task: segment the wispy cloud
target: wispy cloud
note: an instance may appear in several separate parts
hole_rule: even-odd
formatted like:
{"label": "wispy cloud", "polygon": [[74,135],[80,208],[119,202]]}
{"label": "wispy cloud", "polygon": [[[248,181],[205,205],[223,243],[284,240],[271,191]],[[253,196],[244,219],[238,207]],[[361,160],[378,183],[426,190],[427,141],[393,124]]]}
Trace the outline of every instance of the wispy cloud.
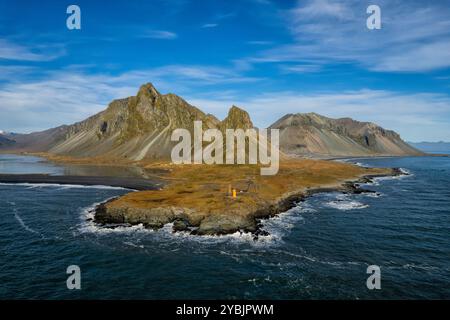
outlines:
{"label": "wispy cloud", "polygon": [[151,73],[157,77],[164,77],[169,76],[180,81],[186,80],[189,81],[195,80],[198,84],[207,85],[231,83],[244,83],[253,82],[261,80],[260,78],[244,76],[232,68],[210,66],[170,65],[153,69]]}
{"label": "wispy cloud", "polygon": [[257,4],[267,5],[271,4],[271,1],[269,0],[249,0],[252,2],[259,3]]}
{"label": "wispy cloud", "polygon": [[[85,67],[79,65],[74,67],[69,66],[61,70],[45,72],[35,79],[0,83],[0,129],[7,131],[22,132],[36,131],[65,124],[73,123],[84,119],[106,108],[107,104],[114,99],[135,95],[140,85],[147,82],[152,82],[162,92],[171,92],[176,88],[176,93],[183,96],[192,91],[192,89],[201,87],[205,92],[210,85],[224,85],[236,83],[247,83],[258,81],[258,78],[245,77],[235,70],[229,68],[210,66],[171,65],[143,70],[131,71],[114,75],[102,73],[94,74],[87,72]],[[8,72],[16,71],[11,67]]]}
{"label": "wispy cloud", "polygon": [[281,65],[280,68],[284,73],[314,73],[319,72],[322,70],[322,66],[317,64],[297,64],[295,65]]}
{"label": "wispy cloud", "polygon": [[236,12],[227,12],[225,13],[219,13],[210,17],[210,22],[206,23],[201,26],[201,28],[215,28],[219,26],[219,22],[223,22],[223,20],[227,20],[228,19],[233,18],[237,15]]}
{"label": "wispy cloud", "polygon": [[274,43],[271,41],[257,40],[253,40],[255,41],[249,41],[246,43],[253,45],[270,45]]}
{"label": "wispy cloud", "polygon": [[309,1],[299,1],[295,8],[282,12],[286,17],[286,23],[295,40],[291,43],[271,49],[254,58],[257,62],[269,61],[296,62],[314,59],[324,64],[339,62],[352,62],[374,71],[403,72],[423,72],[450,67],[450,16],[448,2],[396,1],[380,0],[376,2],[381,8],[382,30],[368,30],[366,26],[366,20],[368,16],[366,12],[367,3],[355,0],[311,0]]}
{"label": "wispy cloud", "polygon": [[170,31],[162,30],[148,30],[146,31],[140,35],[140,37],[145,38],[159,39],[172,40],[177,38],[179,36],[175,33]]}
{"label": "wispy cloud", "polygon": [[188,97],[189,102],[199,106],[205,106],[204,110],[223,117],[228,107],[232,104],[243,106],[250,114],[255,125],[265,128],[287,113],[297,113],[314,112],[334,118],[349,117],[362,121],[374,122],[386,128],[395,130],[401,134],[403,138],[413,141],[430,140],[430,141],[447,140],[450,135],[450,128],[446,119],[450,118],[450,99],[447,95],[434,93],[419,93],[409,94],[391,91],[367,90],[349,91],[338,93],[321,93],[299,94],[295,92],[268,92],[264,94],[247,98],[237,97],[228,97],[221,99],[213,99],[201,97]]}
{"label": "wispy cloud", "polygon": [[50,61],[55,59],[65,54],[64,50],[60,48],[55,50],[50,48],[42,47],[37,47],[33,48],[12,42],[6,39],[0,39],[0,59],[20,61]]}
{"label": "wispy cloud", "polygon": [[214,28],[218,26],[218,24],[216,23],[208,23],[203,25],[202,24],[202,28]]}
{"label": "wispy cloud", "polygon": [[448,95],[435,93],[403,93],[385,90],[363,90],[336,92],[301,93],[290,91],[274,91],[262,93],[258,95],[249,95],[239,90],[217,90],[216,84],[225,85],[231,83],[251,83],[260,79],[246,77],[233,70],[212,66],[194,66],[172,65],[147,70],[133,71],[115,75],[103,74],[88,74],[81,68],[72,68],[49,72],[39,80],[4,83],[0,86],[0,129],[7,131],[30,132],[79,121],[104,109],[111,100],[134,95],[141,84],[151,81],[163,93],[175,91],[189,102],[205,111],[223,118],[231,105],[236,104],[248,110],[255,124],[260,127],[266,127],[287,113],[308,112],[315,112],[332,117],[352,117],[358,120],[378,123],[386,128],[398,131],[407,140],[448,140],[450,129],[446,119],[450,118],[450,99]]}
{"label": "wispy cloud", "polygon": [[0,80],[9,80],[14,79],[19,80],[23,77],[33,72],[36,68],[31,66],[13,65],[4,66],[6,65],[0,65]]}

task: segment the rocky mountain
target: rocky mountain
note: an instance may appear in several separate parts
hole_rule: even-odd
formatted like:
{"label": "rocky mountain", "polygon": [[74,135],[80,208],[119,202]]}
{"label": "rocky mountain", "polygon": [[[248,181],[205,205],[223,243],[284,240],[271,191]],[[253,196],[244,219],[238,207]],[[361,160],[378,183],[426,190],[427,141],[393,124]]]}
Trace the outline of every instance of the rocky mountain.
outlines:
{"label": "rocky mountain", "polygon": [[235,106],[232,106],[229,111],[227,116],[223,121],[218,124],[219,128],[223,131],[226,129],[231,129],[229,128],[238,129],[247,129],[252,128],[254,127],[249,115],[247,112]]}
{"label": "rocky mountain", "polygon": [[397,155],[420,155],[422,153],[402,140],[400,136],[395,132],[390,130],[386,130],[373,123],[356,121],[350,118],[333,119],[325,117],[315,113],[300,114],[288,114],[283,117],[270,126],[270,128],[280,129],[280,150],[289,155],[314,156],[356,156]]}
{"label": "rocky mountain", "polygon": [[183,128],[188,130],[193,134],[194,120],[203,120],[203,129],[214,128],[244,128],[253,127],[248,113],[237,107],[233,106],[230,110],[228,116],[221,122],[212,115],[204,113],[181,98],[173,94],[161,94],[149,83],[140,87],[136,96],[115,100],[110,103],[107,109],[85,120],[72,125],[59,127],[40,132],[17,136],[16,143],[13,149],[21,151],[48,152],[53,154],[80,157],[93,157],[97,156],[120,157],[134,160],[151,159],[165,159],[170,157],[171,150],[177,142],[172,142],[170,138],[173,130],[177,128]]}
{"label": "rocky mountain", "polygon": [[7,135],[7,138],[14,141],[14,144],[10,144],[7,148],[0,146],[0,151],[7,149],[5,151],[11,150],[17,152],[39,152],[48,151],[49,147],[64,139],[68,126],[61,126],[58,127],[39,132],[36,132],[28,134],[12,134]]}
{"label": "rocky mountain", "polygon": [[170,152],[174,144],[170,139],[172,131],[177,128],[184,128],[193,132],[193,121],[202,120],[205,127],[214,127],[219,121],[214,117],[206,114],[174,94],[161,95],[151,84],[144,84],[139,90],[136,96],[117,100],[110,103],[107,109],[83,121],[68,127],[64,139],[50,147],[48,152],[58,154],[81,157],[96,156],[110,156],[128,158],[134,160],[141,160],[145,158],[166,158],[170,156]]}
{"label": "rocky mountain", "polygon": [[[65,125],[40,132],[28,134],[15,134],[13,138],[0,134],[0,152],[10,151],[45,152],[60,155],[79,157],[116,157],[134,160],[151,159],[169,159],[172,148],[179,142],[172,142],[170,138],[173,130],[177,128],[188,129],[193,136],[195,119],[203,121],[203,129],[216,128],[223,132],[227,129],[244,129],[253,128],[253,124],[247,112],[235,106],[231,107],[226,118],[222,122],[212,115],[206,114],[175,94],[161,94],[149,83],[140,87],[137,95],[112,101],[105,110],[92,116],[85,120],[71,125]],[[288,155],[321,157],[322,156],[362,156],[385,155],[417,155],[422,153],[404,142],[397,133],[382,128],[372,123],[355,121],[349,118],[333,119],[313,113],[306,114],[288,114],[273,124],[270,128],[280,129],[280,145],[282,156]],[[266,142],[261,142],[258,147],[266,149]]]}

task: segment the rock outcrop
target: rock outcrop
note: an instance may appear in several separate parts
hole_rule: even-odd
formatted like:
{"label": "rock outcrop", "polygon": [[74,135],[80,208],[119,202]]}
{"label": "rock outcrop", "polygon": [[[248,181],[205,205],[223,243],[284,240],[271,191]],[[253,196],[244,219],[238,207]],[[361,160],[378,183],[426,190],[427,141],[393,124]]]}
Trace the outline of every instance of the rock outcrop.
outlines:
{"label": "rock outcrop", "polygon": [[[359,184],[370,182],[372,178],[390,175],[400,175],[405,174],[397,169],[365,169],[335,162],[331,165],[341,169],[343,175],[350,177],[357,172],[359,173],[351,179],[355,181],[337,181],[320,186],[310,187],[299,187],[304,183],[290,181],[293,185],[297,184],[297,188],[288,188],[279,194],[275,191],[276,181],[271,183],[265,181],[261,188],[271,188],[271,197],[259,197],[260,190],[255,193],[248,191],[240,194],[237,199],[223,198],[220,194],[207,194],[207,198],[211,200],[215,197],[222,199],[221,209],[215,208],[211,201],[203,201],[200,206],[198,203],[194,204],[187,194],[187,190],[175,192],[177,199],[169,204],[167,198],[170,198],[170,186],[164,191],[159,191],[142,197],[137,193],[130,194],[124,197],[110,200],[100,205],[95,208],[95,222],[104,225],[113,227],[117,225],[135,225],[142,224],[145,228],[160,229],[166,224],[173,223],[173,232],[186,232],[197,235],[221,235],[242,232],[252,233],[256,237],[267,233],[261,229],[260,220],[271,217],[288,210],[307,197],[315,193],[336,191],[356,194],[368,192],[375,193],[375,191],[362,189]],[[293,170],[292,174],[301,176],[301,171]],[[191,196],[203,198],[201,193]],[[286,181],[282,176],[279,181]],[[164,200],[158,199],[163,196]]]}

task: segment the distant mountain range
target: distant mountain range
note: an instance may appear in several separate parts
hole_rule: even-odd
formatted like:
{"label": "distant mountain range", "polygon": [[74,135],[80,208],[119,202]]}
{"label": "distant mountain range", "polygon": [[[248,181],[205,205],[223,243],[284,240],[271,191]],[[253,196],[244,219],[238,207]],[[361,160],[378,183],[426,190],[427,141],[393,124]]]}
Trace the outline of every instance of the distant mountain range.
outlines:
{"label": "distant mountain range", "polygon": [[11,146],[15,144],[15,141],[11,139],[10,139],[4,134],[0,133],[0,147],[5,146]]}
{"label": "distant mountain range", "polygon": [[333,119],[325,117],[315,113],[299,114],[287,114],[269,127],[275,128],[280,130],[280,147],[283,152],[289,155],[334,156],[356,156],[397,155],[419,155],[421,152],[403,141],[399,135],[395,132],[390,130],[386,130],[373,123],[356,121],[350,118]]}
{"label": "distant mountain range", "polygon": [[[0,134],[0,150],[5,151],[47,152],[53,154],[77,157],[89,157],[100,156],[125,158],[134,160],[151,159],[169,159],[171,151],[176,142],[169,141],[172,131],[177,128],[184,128],[193,133],[193,121],[198,120],[203,121],[203,129],[216,128],[221,130],[241,128],[245,129],[253,127],[250,117],[246,111],[234,106],[230,108],[228,115],[223,121],[194,107],[175,94],[161,94],[149,83],[140,87],[136,96],[112,101],[105,110],[77,123],[28,134]],[[270,128],[280,129],[280,148],[284,154],[299,156],[365,156],[388,155],[418,155],[422,153],[402,140],[394,131],[386,130],[372,123],[355,121],[349,118],[333,119],[313,113],[306,114],[289,114],[276,121]]]}
{"label": "distant mountain range", "polygon": [[409,144],[420,150],[424,152],[431,153],[441,153],[450,154],[450,142],[446,142],[441,141],[437,142],[409,142]]}

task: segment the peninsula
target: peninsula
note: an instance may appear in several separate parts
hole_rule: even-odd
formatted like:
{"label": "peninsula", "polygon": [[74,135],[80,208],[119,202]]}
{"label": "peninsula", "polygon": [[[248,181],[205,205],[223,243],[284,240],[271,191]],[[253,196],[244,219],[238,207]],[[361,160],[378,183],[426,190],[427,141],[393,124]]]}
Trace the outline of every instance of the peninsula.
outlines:
{"label": "peninsula", "polygon": [[256,236],[261,233],[259,221],[287,210],[312,193],[337,190],[344,192],[364,192],[356,184],[374,177],[399,174],[398,169],[364,168],[346,163],[319,159],[347,156],[417,156],[423,154],[402,140],[397,133],[382,128],[372,123],[360,122],[348,118],[340,119],[331,119],[314,113],[306,114],[287,115],[274,123],[270,128],[280,130],[280,160],[278,174],[271,176],[260,175],[261,165],[240,164],[236,165],[175,164],[170,161],[170,153],[176,143],[170,140],[172,130],[182,128],[193,134],[195,121],[202,121],[204,129],[254,129],[249,113],[233,105],[225,119],[221,121],[212,115],[206,114],[174,94],[161,94],[150,84],[144,84],[135,96],[110,102],[107,109],[80,122],[30,134],[3,135],[0,149],[1,153],[28,153],[43,156],[54,162],[93,165],[108,165],[137,166],[144,172],[158,173],[157,179],[113,177],[78,177],[34,175],[22,176],[0,176],[0,181],[19,182],[101,184],[126,187],[138,190],[99,205],[95,210],[95,221],[100,224],[124,224],[131,225],[142,224],[146,227],[156,229],[173,222],[173,231],[204,235],[227,234],[237,232],[252,232]]}

